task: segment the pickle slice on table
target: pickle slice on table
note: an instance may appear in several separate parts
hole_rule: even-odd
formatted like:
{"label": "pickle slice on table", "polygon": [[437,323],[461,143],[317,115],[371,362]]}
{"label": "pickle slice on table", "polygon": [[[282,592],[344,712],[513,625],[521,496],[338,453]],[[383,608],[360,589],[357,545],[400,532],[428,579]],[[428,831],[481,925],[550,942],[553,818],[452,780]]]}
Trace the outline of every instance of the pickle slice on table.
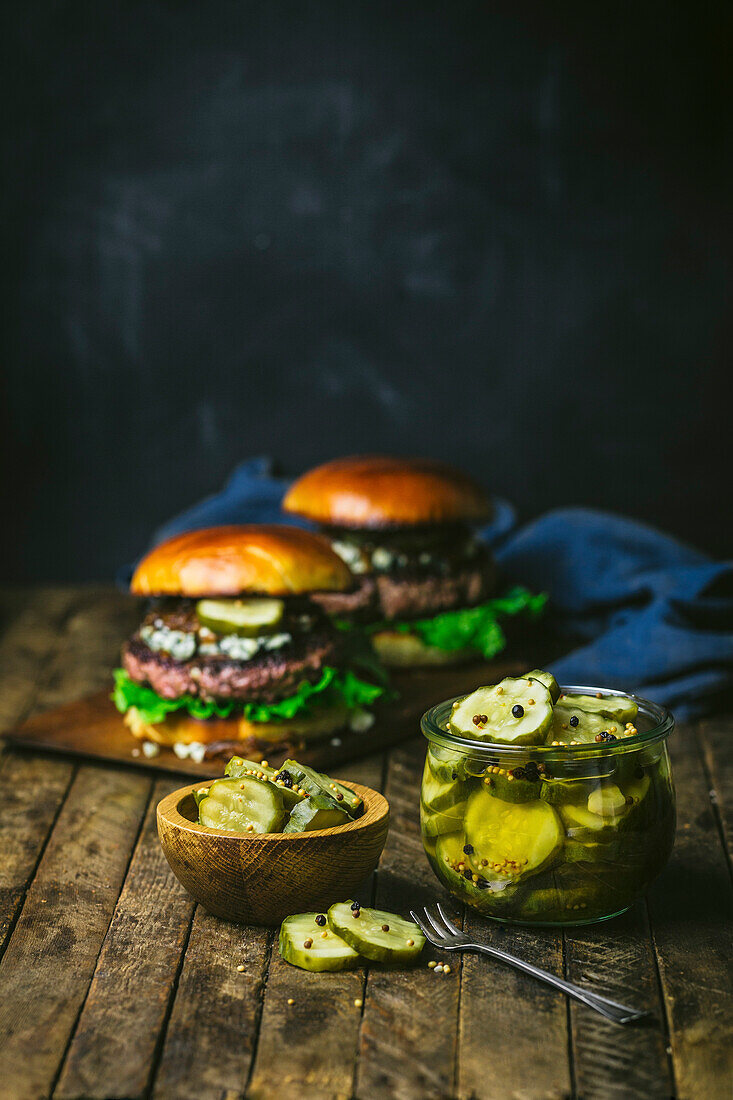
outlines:
{"label": "pickle slice on table", "polygon": [[560,698],[559,703],[565,708],[583,712],[587,714],[600,716],[623,726],[628,722],[633,722],[638,715],[638,706],[633,700],[620,696],[599,696],[564,694]]}
{"label": "pickle slice on table", "polygon": [[473,850],[473,858],[484,868],[482,872],[487,878],[512,878],[533,873],[549,864],[560,850],[564,839],[563,829],[557,813],[546,801],[538,800],[515,805],[494,797],[483,787],[468,798],[465,817],[465,839]]}
{"label": "pickle slice on table", "polygon": [[330,796],[320,793],[304,798],[292,809],[289,820],[283,831],[285,833],[296,833],[333,828],[347,823],[352,820],[349,814]]}
{"label": "pickle slice on table", "polygon": [[543,684],[549,691],[552,699],[553,704],[557,702],[560,695],[560,688],[556,679],[551,673],[540,669],[535,669],[524,674],[525,678],[537,680]]}
{"label": "pickle slice on table", "polygon": [[288,917],[282,923],[279,935],[279,951],[282,958],[290,964],[311,972],[338,971],[358,967],[362,961],[358,953],[328,926],[326,914],[305,913]]}
{"label": "pickle slice on table", "polygon": [[285,605],[282,600],[267,597],[246,599],[226,600],[203,599],[197,602],[196,611],[200,624],[218,635],[229,635],[234,634],[245,637],[255,637],[274,631],[283,618]]}
{"label": "pickle slice on table", "polygon": [[208,796],[199,804],[199,824],[212,828],[239,832],[260,833],[272,833],[281,831],[285,816],[282,794],[274,784],[251,777],[241,777],[215,780],[210,786]]}
{"label": "pickle slice on table", "polygon": [[468,696],[454,703],[449,723],[450,732],[458,736],[498,743],[517,744],[542,744],[552,725],[553,715],[552,699],[549,690],[538,680],[507,677],[497,685],[479,688]]}
{"label": "pickle slice on table", "polygon": [[332,905],[327,913],[329,927],[362,956],[372,961],[395,963],[407,963],[416,961],[425,944],[425,938],[417,925],[389,912],[366,908],[354,909],[349,901]]}

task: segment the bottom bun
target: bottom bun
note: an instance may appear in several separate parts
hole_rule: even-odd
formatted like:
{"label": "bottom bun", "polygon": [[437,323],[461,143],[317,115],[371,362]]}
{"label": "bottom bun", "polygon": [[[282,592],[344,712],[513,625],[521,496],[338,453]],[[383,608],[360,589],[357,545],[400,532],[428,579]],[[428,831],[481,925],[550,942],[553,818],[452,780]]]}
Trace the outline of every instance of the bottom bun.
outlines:
{"label": "bottom bun", "polygon": [[388,667],[407,667],[448,666],[461,664],[477,659],[477,651],[470,648],[451,651],[443,650],[426,644],[416,634],[397,631],[384,630],[374,633],[371,637],[372,644],[382,663]]}
{"label": "bottom bun", "polygon": [[348,722],[348,711],[345,706],[326,708],[315,716],[301,717],[269,723],[257,723],[240,716],[223,719],[199,720],[182,711],[168,715],[163,722],[151,724],[145,721],[134,707],[129,708],[124,717],[124,722],[136,738],[167,746],[196,743],[207,745],[222,742],[250,742],[254,740],[272,743],[290,741],[296,739],[307,741],[319,739],[342,729]]}

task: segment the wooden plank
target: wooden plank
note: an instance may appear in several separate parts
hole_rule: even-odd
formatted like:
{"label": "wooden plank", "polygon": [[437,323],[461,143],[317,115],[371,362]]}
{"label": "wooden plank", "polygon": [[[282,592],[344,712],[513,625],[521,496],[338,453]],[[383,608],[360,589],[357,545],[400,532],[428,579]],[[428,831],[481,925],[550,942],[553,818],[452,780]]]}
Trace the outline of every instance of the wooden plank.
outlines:
{"label": "wooden plank", "polygon": [[668,1018],[678,1100],[728,1100],[733,1074],[733,889],[694,732],[689,726],[678,730],[670,743],[678,800],[678,826],[676,844],[668,866],[648,895],[651,921]]}
{"label": "wooden plank", "polygon": [[59,648],[61,631],[78,598],[75,589],[42,589],[28,591],[7,624],[0,642],[0,732],[22,720],[30,711],[35,703],[39,685],[47,673],[50,659]]}
{"label": "wooden plank", "polygon": [[710,785],[713,808],[718,817],[729,858],[733,861],[733,754],[730,749],[733,742],[733,718],[721,717],[701,722],[698,731]]}
{"label": "wooden plank", "polygon": [[[478,1100],[508,1100],[523,1096],[535,1100],[566,1097],[572,1092],[568,1052],[567,999],[525,975],[480,956],[464,955],[462,966],[460,1013],[460,1042],[457,1095]],[[466,929],[479,940],[526,958],[559,975],[563,975],[563,938],[559,931],[495,925],[466,909]]]}
{"label": "wooden plank", "polygon": [[[279,957],[275,943],[267,976],[255,1062],[247,1095],[264,1100],[276,1095],[284,1100],[311,1097],[315,1099],[351,1095],[354,1063],[358,1047],[362,1007],[353,1002],[363,1000],[364,971],[329,974],[310,974],[284,963]],[[339,776],[380,790],[383,770],[381,757],[373,757],[340,771]],[[371,885],[367,883],[359,896],[365,905],[371,900]]]}
{"label": "wooden plank", "polygon": [[[155,1100],[217,1100],[228,1093],[238,1098],[242,1094],[254,1048],[272,932],[261,928],[245,928],[217,919],[199,906],[196,911],[153,1092]],[[239,965],[245,966],[243,973],[236,970]]]}
{"label": "wooden plank", "polygon": [[[426,1100],[453,1095],[459,1000],[459,967],[455,967],[448,976],[436,975],[425,964],[437,955],[428,953],[414,969],[398,970],[370,969],[366,986],[359,1057],[354,1092],[357,1097],[389,1096],[399,1100]],[[385,793],[391,808],[390,832],[377,877],[376,904],[380,908],[406,915],[410,909],[434,901],[439,889],[423,851],[419,825],[419,789],[425,752],[424,742],[415,740],[408,746],[391,754]]]}
{"label": "wooden plank", "polygon": [[569,979],[619,1001],[652,1012],[655,1019],[641,1026],[623,1028],[612,1024],[590,1009],[573,1001],[569,1001],[575,1078],[578,1095],[588,1100],[667,1100],[674,1092],[666,1049],[667,1042],[655,962],[645,904],[640,901],[630,912],[609,923],[566,931],[566,972]]}
{"label": "wooden plank", "polygon": [[88,765],[79,769],[47,846],[0,967],[0,1078],[6,1100],[48,1095],[89,984],[99,951],[115,906],[150,790],[150,781],[144,777]]}
{"label": "wooden plank", "polygon": [[[29,593],[0,643],[0,714],[3,720],[16,720],[32,706],[43,707],[59,697],[93,685],[108,654],[103,643],[106,621],[86,614],[91,595],[74,589],[41,589]],[[37,754],[20,756],[9,752],[0,776],[0,815],[4,845],[3,860],[0,869],[0,952],[4,949],[8,932],[17,916],[29,880],[38,861],[73,775],[73,767],[68,761],[52,760]],[[73,643],[79,624],[83,625],[84,649],[81,654]]]}
{"label": "wooden plank", "polygon": [[0,955],[5,948],[6,942],[23,900],[27,885],[33,873],[70,783],[74,770],[71,764],[59,761],[50,766],[47,759],[35,755],[10,753],[0,774],[0,835],[2,839],[2,858],[0,862]]}
{"label": "wooden plank", "polygon": [[146,818],[113,918],[103,944],[88,994],[55,1093],[59,1097],[141,1097],[146,1091],[153,1067],[159,1035],[165,1022],[195,904],[175,878],[166,861],[157,836],[155,809],[157,802],[176,787],[176,780],[164,779],[156,782]]}

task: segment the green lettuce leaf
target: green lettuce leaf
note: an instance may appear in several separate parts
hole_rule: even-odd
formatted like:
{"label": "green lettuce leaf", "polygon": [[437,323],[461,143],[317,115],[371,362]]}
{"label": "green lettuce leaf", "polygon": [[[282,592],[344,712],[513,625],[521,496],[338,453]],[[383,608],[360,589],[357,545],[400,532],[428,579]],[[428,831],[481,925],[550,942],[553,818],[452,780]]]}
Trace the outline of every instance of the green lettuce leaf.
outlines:
{"label": "green lettuce leaf", "polygon": [[346,705],[350,709],[370,706],[385,693],[385,688],[362,680],[351,670],[338,670],[328,666],[323,669],[321,677],[316,683],[303,682],[294,694],[275,703],[269,704],[236,701],[211,701],[192,696],[185,696],[171,700],[162,698],[152,688],[134,682],[123,668],[114,671],[114,688],[111,697],[117,709],[122,713],[134,706],[145,721],[154,724],[161,722],[172,712],[184,709],[196,719],[226,718],[235,713],[256,722],[290,719],[301,713],[311,713],[314,706]]}
{"label": "green lettuce leaf", "polygon": [[417,634],[425,644],[450,652],[468,648],[475,649],[489,660],[504,648],[506,640],[499,619],[523,613],[535,618],[541,614],[547,601],[547,594],[533,594],[521,586],[517,586],[505,594],[475,607],[443,612],[433,617],[406,623],[389,624],[389,628],[401,632]]}

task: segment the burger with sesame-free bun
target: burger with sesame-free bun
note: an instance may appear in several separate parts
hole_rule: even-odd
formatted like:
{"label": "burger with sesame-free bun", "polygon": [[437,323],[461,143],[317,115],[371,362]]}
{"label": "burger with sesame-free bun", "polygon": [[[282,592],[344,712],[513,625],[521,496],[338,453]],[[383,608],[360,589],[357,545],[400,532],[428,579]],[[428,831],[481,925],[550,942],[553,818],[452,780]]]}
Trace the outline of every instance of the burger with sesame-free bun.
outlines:
{"label": "burger with sesame-free bun", "polygon": [[354,648],[348,635],[336,628],[314,597],[349,593],[355,583],[350,571],[325,538],[293,527],[248,525],[213,528],[180,534],[155,547],[137,566],[131,582],[131,592],[150,601],[142,623],[122,649],[122,667],[116,671],[113,699],[133,735],[143,741],[174,746],[178,755],[203,756],[242,748],[243,743],[305,742],[349,728],[363,731],[374,721],[368,708],[385,692],[375,665],[367,675],[355,668]]}
{"label": "burger with sesame-free bun", "polygon": [[358,456],[331,461],[306,473],[292,484],[283,501],[284,510],[319,525],[333,547],[357,577],[358,585],[353,591],[318,594],[318,603],[339,622],[362,623],[369,629],[375,649],[385,665],[406,667],[456,664],[482,656],[490,660],[505,647],[501,620],[520,613],[539,614],[546,599],[517,586],[498,594],[495,565],[487,547],[475,534],[476,526],[491,521],[493,508],[484,491],[466,475],[438,461],[380,456]]}

